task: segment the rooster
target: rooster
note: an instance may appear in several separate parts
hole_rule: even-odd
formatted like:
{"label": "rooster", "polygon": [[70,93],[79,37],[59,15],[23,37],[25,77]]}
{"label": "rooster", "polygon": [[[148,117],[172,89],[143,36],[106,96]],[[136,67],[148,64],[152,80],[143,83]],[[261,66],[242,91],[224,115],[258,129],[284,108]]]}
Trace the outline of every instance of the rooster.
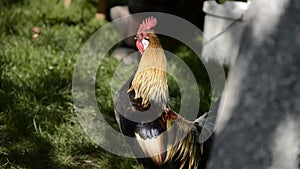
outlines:
{"label": "rooster", "polygon": [[[199,142],[199,137],[207,114],[205,114],[193,122],[186,120],[177,113],[172,110],[169,99],[167,80],[167,60],[163,49],[159,39],[153,29],[157,23],[157,18],[149,17],[144,20],[137,31],[136,40],[136,46],[142,55],[137,69],[116,95],[115,102],[115,114],[117,122],[123,135],[128,136],[127,141],[137,158],[138,162],[142,164],[147,169],[180,169],[184,168],[189,169],[204,168],[208,153],[209,141],[203,144]],[[172,126],[174,131],[168,131]]]}

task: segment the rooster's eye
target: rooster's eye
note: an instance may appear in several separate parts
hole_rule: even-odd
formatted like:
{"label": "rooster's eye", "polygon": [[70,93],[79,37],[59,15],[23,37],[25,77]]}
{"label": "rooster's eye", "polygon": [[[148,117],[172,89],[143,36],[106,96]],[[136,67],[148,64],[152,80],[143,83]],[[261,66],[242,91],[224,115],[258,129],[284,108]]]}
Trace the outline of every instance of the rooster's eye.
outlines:
{"label": "rooster's eye", "polygon": [[148,47],[149,43],[149,40],[145,39],[142,39],[142,42],[144,50]]}

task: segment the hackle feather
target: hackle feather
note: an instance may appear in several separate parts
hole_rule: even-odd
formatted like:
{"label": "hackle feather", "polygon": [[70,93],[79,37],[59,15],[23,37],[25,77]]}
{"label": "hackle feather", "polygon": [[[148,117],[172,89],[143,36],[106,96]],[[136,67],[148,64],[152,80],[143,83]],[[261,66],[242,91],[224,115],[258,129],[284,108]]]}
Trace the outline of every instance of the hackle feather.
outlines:
{"label": "hackle feather", "polygon": [[149,30],[145,32],[147,32],[149,37],[150,44],[143,54],[143,55],[140,61],[138,69],[135,75],[131,86],[127,92],[135,91],[135,98],[142,98],[142,104],[146,107],[151,100],[162,105],[166,105],[169,100],[169,97],[167,81],[167,60],[163,49],[158,38],[153,31]]}

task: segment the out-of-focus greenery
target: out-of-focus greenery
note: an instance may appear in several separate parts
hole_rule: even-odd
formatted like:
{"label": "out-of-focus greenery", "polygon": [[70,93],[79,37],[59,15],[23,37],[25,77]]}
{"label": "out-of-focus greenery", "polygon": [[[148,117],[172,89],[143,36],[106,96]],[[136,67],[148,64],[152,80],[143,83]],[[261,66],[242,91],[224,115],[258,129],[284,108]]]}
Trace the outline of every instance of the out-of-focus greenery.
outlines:
{"label": "out-of-focus greenery", "polygon": [[[91,141],[89,137],[84,133],[77,119],[73,105],[71,91],[73,70],[77,55],[84,44],[93,33],[106,23],[95,18],[97,0],[73,0],[72,4],[68,9],[64,8],[62,0],[43,1],[39,0],[1,0],[0,5],[0,112],[0,168],[99,168],[103,169],[120,168],[141,168],[134,159],[130,159],[117,156],[105,151]],[[180,47],[173,51],[188,63],[195,74],[199,83],[202,104],[200,112],[208,111],[210,91],[207,77],[199,59],[195,56],[185,47]],[[106,81],[97,90],[99,97],[98,101],[107,120],[114,124],[113,102],[110,96],[109,79],[105,77]],[[111,56],[104,59],[104,67],[98,70],[107,77],[112,77],[113,71],[119,62]],[[175,82],[170,79],[171,101],[176,107],[180,97]],[[41,34],[35,40],[32,29],[35,25],[41,28]]]}

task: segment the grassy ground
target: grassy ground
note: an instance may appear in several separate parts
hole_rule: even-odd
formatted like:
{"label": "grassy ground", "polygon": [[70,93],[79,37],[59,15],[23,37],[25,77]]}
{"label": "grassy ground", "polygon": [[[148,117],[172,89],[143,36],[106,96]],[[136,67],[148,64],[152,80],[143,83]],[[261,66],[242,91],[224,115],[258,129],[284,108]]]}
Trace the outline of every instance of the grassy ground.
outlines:
{"label": "grassy ground", "polygon": [[[77,120],[72,101],[71,88],[72,76],[76,55],[89,37],[105,23],[98,21],[95,17],[97,0],[74,0],[69,10],[64,8],[61,0],[44,1],[36,0],[1,0],[0,5],[0,111],[0,168],[99,168],[103,169],[120,168],[141,168],[134,159],[130,159],[117,156],[105,151],[95,144],[86,136]],[[200,62],[195,57],[191,57],[192,53],[184,47],[175,50],[191,67],[198,78],[202,98],[209,98],[209,87],[204,69],[199,67]],[[99,99],[99,104],[104,108],[106,119],[114,123],[113,107],[112,100],[108,98],[107,100]],[[109,56],[107,64],[102,70],[104,74],[112,75],[114,68],[119,62]],[[42,33],[37,39],[32,38],[33,34],[32,30],[33,26],[40,26]],[[202,112],[206,111],[209,105],[209,100],[201,99]],[[179,98],[178,93],[171,91],[173,101]],[[105,87],[101,90],[103,95],[110,93]]]}

